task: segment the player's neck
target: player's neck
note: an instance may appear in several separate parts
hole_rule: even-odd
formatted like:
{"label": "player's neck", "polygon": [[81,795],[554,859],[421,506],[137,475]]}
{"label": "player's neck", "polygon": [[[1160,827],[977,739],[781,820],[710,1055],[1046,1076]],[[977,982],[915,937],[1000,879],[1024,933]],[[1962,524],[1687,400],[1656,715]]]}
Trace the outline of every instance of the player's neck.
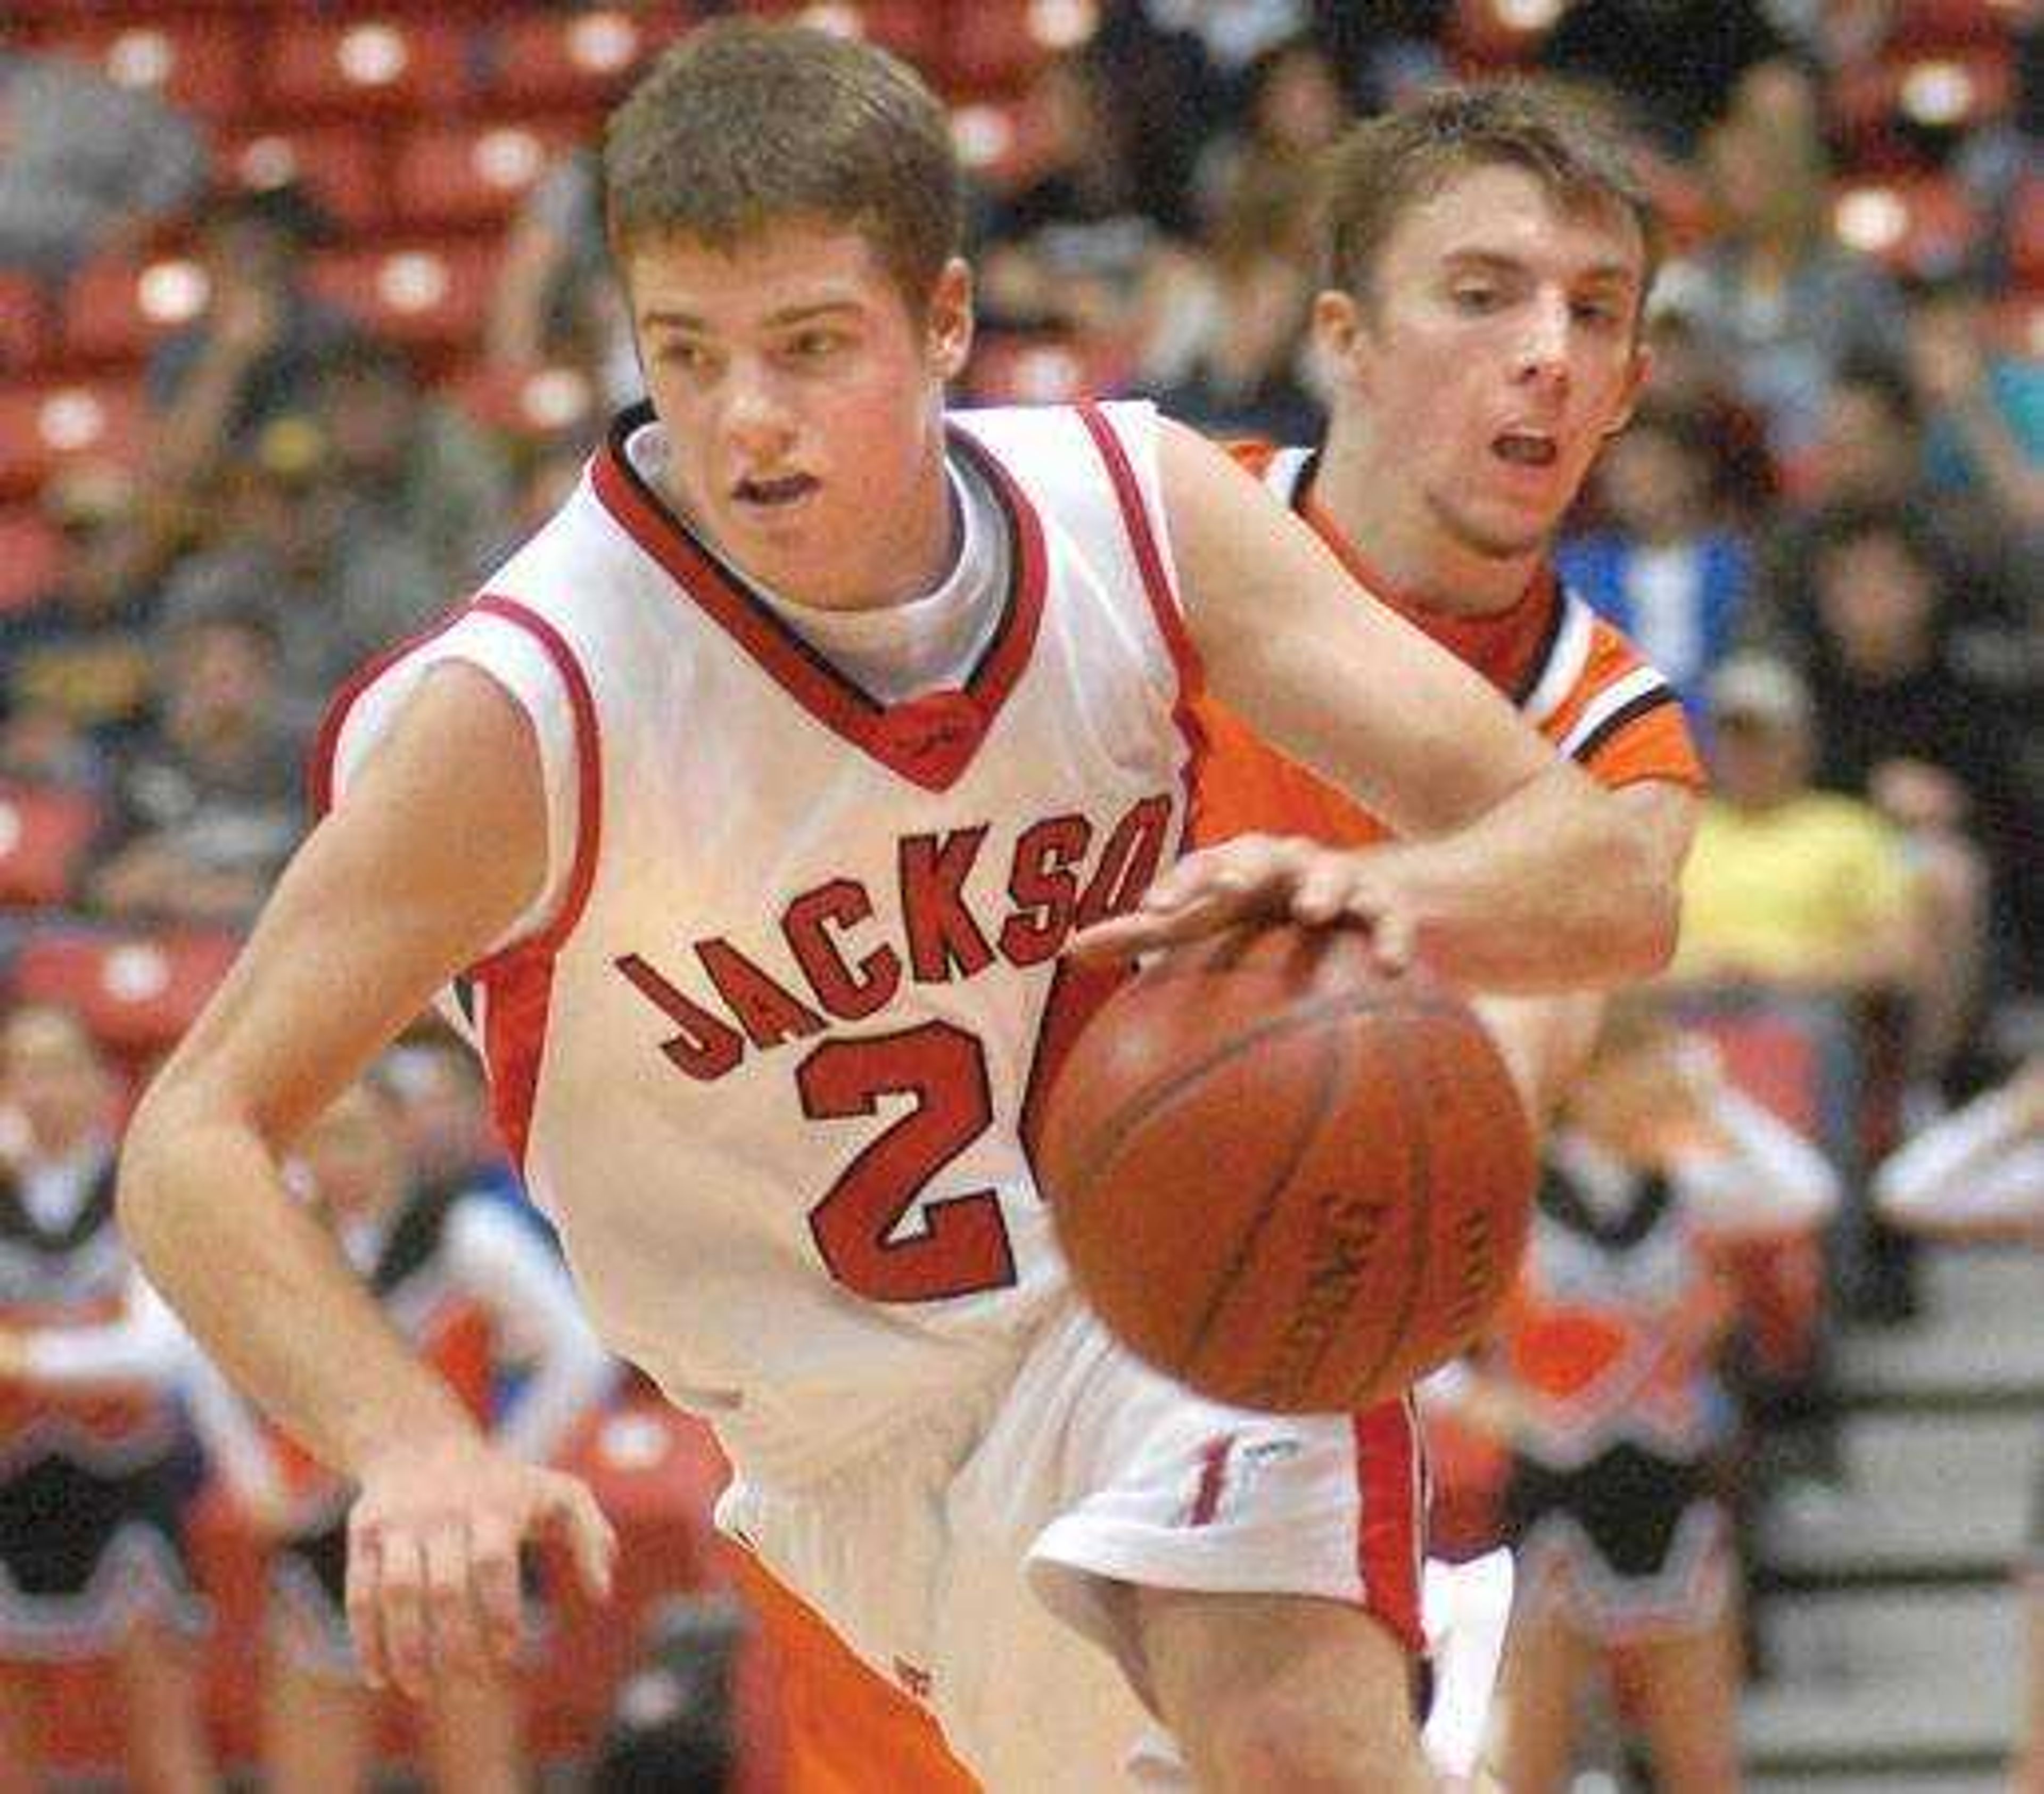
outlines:
{"label": "player's neck", "polygon": [[1481,553],[1456,539],[1430,510],[1422,495],[1363,442],[1347,438],[1331,430],[1317,466],[1311,495],[1316,508],[1337,527],[1358,561],[1403,602],[1438,613],[1472,617],[1501,614],[1517,604],[1538,573],[1544,559],[1544,547],[1508,559]]}

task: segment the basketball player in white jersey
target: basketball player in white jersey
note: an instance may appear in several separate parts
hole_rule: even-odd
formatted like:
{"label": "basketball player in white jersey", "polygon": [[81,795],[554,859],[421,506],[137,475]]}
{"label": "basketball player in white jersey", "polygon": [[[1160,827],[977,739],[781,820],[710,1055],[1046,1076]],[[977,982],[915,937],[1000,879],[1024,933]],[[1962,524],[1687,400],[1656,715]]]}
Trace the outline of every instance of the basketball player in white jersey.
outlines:
{"label": "basketball player in white jersey", "polygon": [[[945,417],[942,390],[970,348],[970,275],[955,255],[959,186],[941,107],[884,55],[809,32],[733,21],[670,52],[612,121],[605,155],[609,216],[653,404],[620,420],[579,489],[462,613],[343,697],[325,743],[330,810],[282,880],[239,966],[148,1095],[129,1134],[121,1209],[152,1275],[233,1374],[326,1462],[356,1480],[348,1598],[365,1664],[412,1688],[511,1648],[520,1542],[559,1531],[600,1587],[613,1545],[586,1489],[494,1452],[279,1187],[280,1149],[436,993],[485,1051],[498,1115],[607,1343],[713,1422],[737,1469],[721,1521],[870,1665],[924,1700],[961,1761],[995,1789],[1090,1788],[1188,1773],[1213,1789],[1421,1788],[1404,1649],[1362,1610],[1369,1521],[1354,1421],[1249,1416],[1203,1402],[1132,1364],[1071,1301],[1030,1171],[1028,1141],[1058,1052],[1114,975],[1063,952],[1083,929],[1145,909],[1124,945],[1259,911],[1366,928],[1389,966],[1419,951],[1466,983],[1533,990],[1629,980],[1658,967],[1672,945],[1674,899],[1612,805],[1469,670],[1353,591],[1334,558],[1224,454],[1139,405]],[[1193,752],[1183,720],[1202,679],[1261,732],[1412,837],[1359,854],[1256,839],[1215,850],[1150,907],[1147,887],[1179,845]],[[1147,1708],[1170,1736],[1138,1750]]]}

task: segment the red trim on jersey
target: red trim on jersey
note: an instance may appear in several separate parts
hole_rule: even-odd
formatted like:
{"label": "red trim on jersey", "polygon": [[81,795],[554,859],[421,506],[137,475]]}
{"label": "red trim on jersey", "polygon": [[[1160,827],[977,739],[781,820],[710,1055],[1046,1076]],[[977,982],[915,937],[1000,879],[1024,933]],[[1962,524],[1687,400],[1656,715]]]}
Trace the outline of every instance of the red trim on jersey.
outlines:
{"label": "red trim on jersey", "polygon": [[333,781],[340,739],[355,702],[385,672],[416,649],[423,647],[452,628],[467,615],[471,605],[464,601],[428,628],[375,654],[348,675],[332,695],[323,715],[308,757],[306,778],[315,821],[330,812],[333,799]]}
{"label": "red trim on jersey", "polygon": [[1416,1421],[1408,1399],[1382,1404],[1353,1418],[1360,1504],[1358,1555],[1366,1608],[1417,1656],[1426,1650],[1420,1588],[1424,1547],[1423,1473]]}
{"label": "red trim on jersey", "polygon": [[668,572],[683,595],[706,613],[744,652],[816,719],[895,773],[926,789],[947,790],[969,765],[1028,663],[1039,629],[1044,597],[1046,560],[1041,521],[1024,494],[990,453],[960,430],[949,432],[950,447],[968,455],[987,478],[1008,519],[1012,548],[1010,590],[993,640],[961,690],[921,693],[892,705],[883,705],[816,651],[708,551],[629,463],[624,442],[651,414],[643,408],[621,417],[592,466],[596,495],[625,530]]}
{"label": "red trim on jersey", "polygon": [[1085,402],[1075,407],[1105,463],[1143,580],[1147,597],[1179,675],[1181,702],[1189,705],[1204,689],[1204,674],[1196,647],[1191,640],[1143,496],[1139,482],[1120,437],[1097,405]]}
{"label": "red trim on jersey", "polygon": [[1033,1175],[1044,1108],[1054,1089],[1057,1078],[1074,1044],[1100,1008],[1134,974],[1134,964],[1085,967],[1066,955],[1058,959],[1037,1033],[1036,1046],[1026,1081],[1018,1122],[1019,1138]]}
{"label": "red trim on jersey", "polygon": [[[512,951],[552,954],[560,947],[578,920],[593,884],[601,836],[602,786],[600,728],[591,686],[572,647],[552,623],[514,599],[486,593],[471,608],[522,628],[536,640],[553,665],[568,695],[575,739],[577,789],[577,836],[571,877],[557,915],[532,941],[521,943]],[[494,962],[486,962],[475,968],[476,975],[487,977]]]}
{"label": "red trim on jersey", "polygon": [[1122,440],[1097,405],[1085,402],[1076,408],[1095,444],[1108,473],[1152,611],[1176,669],[1179,688],[1173,717],[1189,750],[1184,773],[1185,798],[1184,824],[1176,851],[1181,856],[1192,847],[1199,812],[1201,778],[1210,745],[1201,708],[1205,688],[1203,666],[1189,632],[1142,494],[1140,485]]}

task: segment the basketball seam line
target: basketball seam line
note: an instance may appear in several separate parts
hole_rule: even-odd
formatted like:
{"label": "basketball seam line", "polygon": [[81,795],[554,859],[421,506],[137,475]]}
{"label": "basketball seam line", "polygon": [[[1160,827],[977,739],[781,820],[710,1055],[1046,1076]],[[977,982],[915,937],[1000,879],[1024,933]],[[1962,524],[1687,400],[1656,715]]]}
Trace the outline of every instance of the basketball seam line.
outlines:
{"label": "basketball seam line", "polygon": [[1068,1204],[1084,1200],[1110,1162],[1124,1147],[1127,1133],[1239,1051],[1278,1039],[1293,1030],[1344,1015],[1361,1015],[1381,1009],[1400,1009],[1411,1015],[1462,1014],[1465,1005],[1452,999],[1434,997],[1389,1002],[1366,992],[1343,993],[1320,999],[1303,1008],[1289,1009],[1233,1037],[1158,1087],[1133,1099],[1097,1128],[1101,1143],[1076,1170],[1074,1189],[1057,1193]]}
{"label": "basketball seam line", "polygon": [[1181,1361],[1188,1374],[1194,1369],[1201,1347],[1254,1256],[1256,1246],[1276,1211],[1273,1197],[1289,1185],[1324,1126],[1333,1098],[1339,1068],[1347,1061],[1346,1045],[1337,1038],[1333,1051],[1324,1053],[1310,1114],[1297,1131],[1293,1147],[1276,1177],[1266,1180],[1260,1199],[1186,1344]]}

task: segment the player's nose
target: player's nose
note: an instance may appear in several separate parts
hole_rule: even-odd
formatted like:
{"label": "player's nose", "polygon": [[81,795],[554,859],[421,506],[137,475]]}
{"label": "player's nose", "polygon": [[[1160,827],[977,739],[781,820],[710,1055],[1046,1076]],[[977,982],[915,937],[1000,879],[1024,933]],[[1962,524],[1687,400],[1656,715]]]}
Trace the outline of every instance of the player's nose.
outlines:
{"label": "player's nose", "polygon": [[768,381],[756,377],[742,376],[733,380],[727,394],[723,421],[724,431],[733,447],[747,457],[770,460],[787,448],[795,432],[794,421],[790,410]]}
{"label": "player's nose", "polygon": [[1514,374],[1521,381],[1566,387],[1570,376],[1569,359],[1572,316],[1566,296],[1541,294],[1526,308],[1523,326],[1514,348]]}

